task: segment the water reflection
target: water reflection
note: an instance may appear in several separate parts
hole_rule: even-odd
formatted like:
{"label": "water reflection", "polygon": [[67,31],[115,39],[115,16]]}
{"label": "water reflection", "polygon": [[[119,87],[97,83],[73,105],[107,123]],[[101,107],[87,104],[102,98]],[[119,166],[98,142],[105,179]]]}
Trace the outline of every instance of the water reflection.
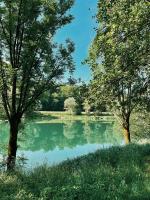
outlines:
{"label": "water reflection", "polygon": [[76,122],[54,123],[49,124],[45,123],[37,124],[28,124],[25,130],[25,134],[20,138],[24,140],[24,142],[21,142],[21,149],[25,149],[33,151],[41,150],[41,149],[45,151],[53,150],[57,147],[59,149],[64,149],[65,147],[72,148],[76,147],[78,145],[83,145],[88,143],[92,144],[96,143],[101,144],[105,143],[114,144],[119,144],[122,137],[119,137],[118,133],[115,133],[114,129],[114,122],[110,123],[86,122],[76,121]]}
{"label": "water reflection", "polygon": [[[35,123],[31,122],[26,125],[24,130],[22,130],[19,136],[19,149],[18,154],[23,154],[29,158],[30,164],[35,165],[36,162],[42,163],[45,159],[49,163],[56,163],[66,159],[71,158],[94,151],[99,148],[104,147],[102,146],[119,145],[122,143],[122,134],[119,134],[117,128],[116,124],[113,122],[106,122],[78,121],[73,121],[57,122],[52,123]],[[8,126],[5,122],[4,124],[0,124],[0,144],[7,144],[8,140]]]}

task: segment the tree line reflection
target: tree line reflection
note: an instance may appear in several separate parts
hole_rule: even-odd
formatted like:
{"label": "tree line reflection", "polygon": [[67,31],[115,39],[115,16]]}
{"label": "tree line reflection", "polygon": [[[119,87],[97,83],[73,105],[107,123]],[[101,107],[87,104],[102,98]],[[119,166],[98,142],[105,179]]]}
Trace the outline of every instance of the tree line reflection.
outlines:
{"label": "tree line reflection", "polygon": [[[122,136],[117,129],[116,123],[112,122],[99,122],[85,121],[87,122],[79,121],[64,121],[66,122],[52,123],[33,123],[33,122],[26,124],[25,128],[24,129],[20,131],[19,141],[19,145],[21,150],[27,150],[34,151],[43,150],[47,152],[48,151],[56,149],[54,148],[64,149],[65,147],[72,148],[76,147],[78,145],[93,144],[97,143],[98,144],[115,144],[113,145],[121,144],[122,140]],[[5,122],[5,124],[0,124],[0,144],[7,144],[8,142],[8,126]]]}

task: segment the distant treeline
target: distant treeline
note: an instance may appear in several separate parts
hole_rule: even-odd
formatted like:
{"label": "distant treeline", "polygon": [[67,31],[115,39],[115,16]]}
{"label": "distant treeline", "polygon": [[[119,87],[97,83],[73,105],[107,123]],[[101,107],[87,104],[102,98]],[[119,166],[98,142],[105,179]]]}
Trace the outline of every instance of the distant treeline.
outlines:
{"label": "distant treeline", "polygon": [[[85,103],[88,99],[89,93],[89,85],[85,84],[86,83],[72,84],[67,83],[62,85],[61,85],[54,91],[49,91],[45,92],[41,99],[37,108],[38,110],[49,111],[64,111],[64,104],[65,100],[71,97],[73,97],[75,100],[77,104],[77,108],[79,113],[82,111],[85,111]],[[97,110],[102,111],[106,111],[105,105],[103,105]],[[93,111],[95,110],[95,106],[91,104],[90,106],[90,110]]]}
{"label": "distant treeline", "polygon": [[81,85],[73,84],[74,85],[68,84],[63,84],[65,85],[61,85],[54,91],[49,91],[45,92],[45,93],[42,97],[39,103],[38,108],[39,109],[45,111],[64,111],[64,103],[67,98],[72,97],[76,100],[76,104],[77,103],[80,110],[83,110],[83,103],[86,98],[87,98],[88,92],[88,86],[85,84],[79,84]]}

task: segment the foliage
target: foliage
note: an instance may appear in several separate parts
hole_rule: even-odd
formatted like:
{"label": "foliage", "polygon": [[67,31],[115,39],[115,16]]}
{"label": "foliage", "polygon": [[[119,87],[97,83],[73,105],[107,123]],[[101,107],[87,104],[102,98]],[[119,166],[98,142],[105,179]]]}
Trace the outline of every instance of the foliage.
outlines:
{"label": "foliage", "polygon": [[21,115],[29,109],[36,101],[43,92],[54,85],[56,80],[60,78],[68,68],[71,72],[74,68],[73,62],[71,54],[74,50],[74,46],[70,40],[66,40],[66,45],[59,45],[54,42],[54,37],[58,29],[67,24],[70,23],[73,18],[72,16],[65,13],[70,9],[73,4],[73,0],[53,1],[52,2],[40,0],[33,1],[17,0],[12,2],[3,0],[0,4],[0,25],[1,31],[0,36],[1,44],[0,48],[1,72],[0,80],[2,84],[1,89],[2,100],[7,114],[8,119],[10,119],[11,115]]}
{"label": "foliage", "polygon": [[41,101],[41,110],[46,111],[63,111],[64,109],[64,102],[67,98],[71,97],[75,98],[76,101],[79,106],[79,109],[80,111],[83,110],[83,102],[86,97],[87,97],[88,85],[84,84],[79,85],[77,84],[69,84],[59,85],[57,89],[58,90],[52,91],[47,91],[43,96],[42,94]]}
{"label": "foliage", "polygon": [[118,200],[131,199],[142,199],[149,200],[150,190],[148,161],[149,157],[150,145],[136,146],[138,145],[129,145],[125,147],[114,147],[110,149],[98,151],[96,153],[81,157],[71,161],[67,161],[57,166],[51,167],[44,165],[29,172],[17,172],[12,174],[0,173],[0,189],[1,199],[6,200],[32,199],[43,200],[51,199],[54,200],[71,200],[75,199],[94,200],[98,199],[105,200],[120,199]]}
{"label": "foliage", "polygon": [[148,140],[150,141],[150,112],[147,112],[143,110],[141,111],[140,111],[131,115],[131,129],[133,136],[133,141],[139,141],[137,140],[141,141]]}
{"label": "foliage", "polygon": [[85,101],[83,103],[83,107],[85,111],[86,114],[89,114],[91,109],[91,107],[89,102],[86,98]]}
{"label": "foliage", "polygon": [[54,89],[56,83],[58,83],[66,71],[73,72],[74,66],[72,55],[74,51],[74,44],[67,38],[65,45],[57,44],[54,40],[57,30],[64,26],[72,21],[73,16],[68,13],[74,2],[74,0],[55,0],[51,1],[43,0],[17,0],[13,1],[5,0],[0,0],[0,95],[6,115],[10,125],[10,135],[8,149],[8,157],[7,162],[8,164],[7,168],[10,169],[14,168],[17,148],[18,129],[23,115],[27,113],[35,105],[42,94],[49,89]]}
{"label": "foliage", "polygon": [[64,109],[67,111],[71,114],[76,113],[77,107],[78,106],[74,98],[73,97],[69,97],[69,98],[65,100],[64,105]]}
{"label": "foliage", "polygon": [[91,90],[91,100],[97,104],[106,103],[109,108],[119,116],[121,123],[125,129],[129,129],[129,120],[132,112],[137,106],[139,104],[149,98],[150,68],[149,46],[150,40],[149,23],[150,25],[150,2],[143,0],[137,0],[131,1],[127,0],[111,1],[100,0],[98,4],[98,12],[97,17],[98,25],[97,34],[92,44],[90,49],[88,62],[91,66],[93,73],[93,78]]}
{"label": "foliage", "polygon": [[7,119],[4,108],[3,107],[2,102],[0,102],[0,119]]}

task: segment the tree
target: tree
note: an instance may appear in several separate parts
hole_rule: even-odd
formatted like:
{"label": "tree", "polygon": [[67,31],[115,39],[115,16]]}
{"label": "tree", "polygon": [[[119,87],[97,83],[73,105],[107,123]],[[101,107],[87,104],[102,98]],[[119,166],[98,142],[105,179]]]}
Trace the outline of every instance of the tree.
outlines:
{"label": "tree", "polygon": [[56,89],[53,91],[47,91],[42,95],[41,100],[40,98],[42,110],[51,111],[64,111],[64,103],[65,99],[69,98],[70,97],[74,97],[78,105],[78,114],[80,114],[83,109],[83,103],[85,98],[87,98],[87,96],[88,86],[84,83],[80,84],[70,84],[66,83],[64,84],[58,85],[57,90]]}
{"label": "tree", "polygon": [[88,100],[86,98],[85,101],[83,103],[83,107],[85,111],[86,114],[90,114],[91,106]]}
{"label": "tree", "polygon": [[96,36],[91,46],[89,56],[88,62],[91,66],[93,73],[93,78],[91,90],[91,99],[99,103],[102,102],[106,102],[109,107],[116,115],[124,129],[124,134],[126,143],[130,143],[130,117],[132,112],[142,101],[148,97],[149,86],[150,82],[150,67],[149,63],[150,59],[149,52],[150,34],[149,30],[150,20],[150,2],[143,0],[136,0],[132,1],[126,0],[117,0],[109,1],[101,0],[98,4],[98,9],[97,20],[99,24],[97,30]]}
{"label": "tree", "polygon": [[54,87],[56,80],[58,81],[66,70],[72,71],[74,69],[73,60],[71,54],[74,50],[74,46],[70,40],[66,40],[66,45],[58,45],[53,39],[58,29],[72,21],[73,17],[67,13],[73,4],[73,0],[55,0],[51,1],[43,0],[17,0],[13,1],[9,0],[1,0],[0,3],[0,85],[0,90],[3,104],[10,126],[10,135],[8,149],[8,154],[7,169],[14,169],[17,149],[18,128],[24,113],[26,113],[39,98],[43,92],[50,88]]}
{"label": "tree", "polygon": [[88,85],[86,85],[83,81],[82,84],[80,84],[75,87],[74,94],[74,98],[75,98],[78,105],[78,114],[81,114],[81,112],[83,109],[83,103],[87,97],[88,95]]}
{"label": "tree", "polygon": [[77,104],[75,99],[72,97],[70,97],[66,99],[64,103],[64,109],[66,110],[71,114],[76,113],[77,108]]}
{"label": "tree", "polygon": [[50,90],[52,91],[47,91],[42,95],[41,100],[42,110],[51,111],[64,111],[64,103],[65,99],[69,98],[70,97],[74,97],[74,93],[75,87],[73,85],[63,84],[64,85],[60,84],[62,85],[58,85],[57,89],[53,90],[55,91]]}

